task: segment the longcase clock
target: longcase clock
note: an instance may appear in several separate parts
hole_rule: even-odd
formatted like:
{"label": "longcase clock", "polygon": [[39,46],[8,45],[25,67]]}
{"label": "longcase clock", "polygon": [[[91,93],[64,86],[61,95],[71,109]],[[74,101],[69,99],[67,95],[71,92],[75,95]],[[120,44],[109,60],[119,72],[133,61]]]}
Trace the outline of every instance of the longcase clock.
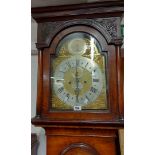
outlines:
{"label": "longcase clock", "polygon": [[37,126],[41,126],[45,129],[47,138],[47,155],[120,155],[118,129],[123,127],[123,92],[121,52],[122,39],[120,36],[120,28],[121,18],[123,14],[123,1],[107,1],[100,3],[81,4],[75,5],[70,5],[55,7],[32,8],[32,17],[38,22],[38,32],[37,43],[36,45],[38,49],[38,82],[37,105],[37,113],[36,117],[32,119],[32,123]]}

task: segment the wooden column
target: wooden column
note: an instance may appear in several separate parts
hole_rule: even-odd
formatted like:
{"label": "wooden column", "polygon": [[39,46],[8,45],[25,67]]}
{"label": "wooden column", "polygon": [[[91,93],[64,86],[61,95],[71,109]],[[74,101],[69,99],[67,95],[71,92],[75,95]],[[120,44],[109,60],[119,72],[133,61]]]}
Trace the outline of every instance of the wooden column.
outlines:
{"label": "wooden column", "polygon": [[43,56],[42,51],[43,50],[39,50],[38,53],[38,72],[37,87],[37,110],[36,114],[37,112],[37,117],[40,117],[41,113],[41,109],[42,99],[42,95],[43,89],[42,91],[43,87],[42,88],[43,80],[43,61],[42,54]]}
{"label": "wooden column", "polygon": [[121,53],[121,48],[122,42],[118,42],[116,46],[116,61],[117,67],[116,65],[117,69],[117,86],[118,92],[117,90],[118,94],[117,92],[118,99],[119,111],[119,115],[121,116],[119,116],[121,120],[124,120],[124,112],[123,93],[124,95],[123,90],[123,77],[122,72],[123,74],[122,68]]}

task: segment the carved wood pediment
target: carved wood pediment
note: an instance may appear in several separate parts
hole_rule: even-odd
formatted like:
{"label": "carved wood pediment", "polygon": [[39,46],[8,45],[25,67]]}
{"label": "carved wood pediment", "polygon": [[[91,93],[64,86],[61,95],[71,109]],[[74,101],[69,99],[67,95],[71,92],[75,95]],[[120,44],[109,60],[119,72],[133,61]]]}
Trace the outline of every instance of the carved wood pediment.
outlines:
{"label": "carved wood pediment", "polygon": [[66,21],[51,22],[39,23],[38,26],[38,32],[37,47],[49,47],[50,43],[54,37],[55,37],[57,33],[66,28],[72,26],[80,25],[84,25],[95,28],[96,29],[101,32],[109,44],[112,40],[120,38],[120,29],[119,24],[120,26],[120,21],[121,21],[119,17],[112,17],[110,18],[103,18],[89,19],[77,20],[79,19]]}

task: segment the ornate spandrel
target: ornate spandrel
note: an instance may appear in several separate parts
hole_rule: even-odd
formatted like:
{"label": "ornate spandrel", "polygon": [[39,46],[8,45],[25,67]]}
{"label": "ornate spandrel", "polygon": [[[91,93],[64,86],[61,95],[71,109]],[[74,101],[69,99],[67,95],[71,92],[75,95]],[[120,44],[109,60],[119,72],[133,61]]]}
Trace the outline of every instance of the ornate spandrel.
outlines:
{"label": "ornate spandrel", "polygon": [[62,22],[48,22],[44,23],[39,23],[38,26],[38,34],[39,34],[41,35],[38,35],[37,42],[39,44],[48,44],[46,43],[50,42],[50,38],[52,37],[49,37],[55,35],[55,33],[57,29],[60,25]]}
{"label": "ornate spandrel", "polygon": [[115,38],[120,37],[120,26],[119,28],[120,22],[120,18],[118,17],[114,17],[110,18],[99,18],[94,20],[97,22],[108,32],[112,39],[117,39]]}

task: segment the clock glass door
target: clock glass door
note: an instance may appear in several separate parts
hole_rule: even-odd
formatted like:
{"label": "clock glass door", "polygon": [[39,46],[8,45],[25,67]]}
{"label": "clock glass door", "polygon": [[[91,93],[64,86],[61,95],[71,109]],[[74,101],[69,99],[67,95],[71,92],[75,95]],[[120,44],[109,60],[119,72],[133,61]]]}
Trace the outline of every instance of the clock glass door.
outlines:
{"label": "clock glass door", "polygon": [[76,32],[68,35],[61,40],[58,45],[56,51],[56,56],[51,56],[51,62],[50,66],[51,70],[50,81],[50,104],[51,110],[71,110],[75,111],[90,110],[102,110],[107,109],[107,101],[106,66],[106,57],[105,52],[102,52],[100,46],[99,42],[92,36],[86,33],[79,32],[79,33]]}

